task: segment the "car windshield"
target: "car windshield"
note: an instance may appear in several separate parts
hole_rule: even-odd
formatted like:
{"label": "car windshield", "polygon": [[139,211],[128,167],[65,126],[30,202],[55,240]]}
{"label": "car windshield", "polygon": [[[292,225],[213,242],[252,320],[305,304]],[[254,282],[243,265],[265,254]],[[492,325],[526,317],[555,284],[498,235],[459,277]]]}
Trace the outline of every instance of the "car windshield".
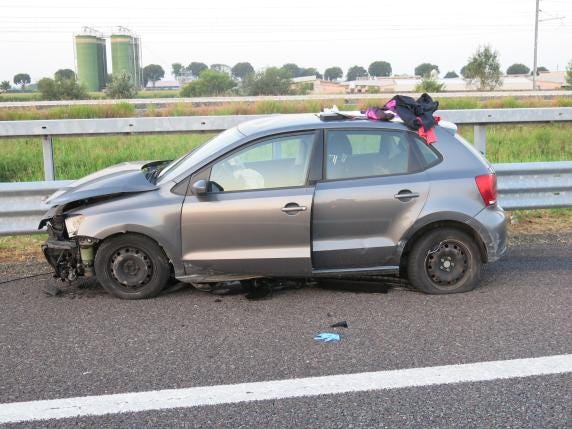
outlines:
{"label": "car windshield", "polygon": [[202,160],[209,157],[230,144],[244,136],[234,127],[221,133],[209,140],[207,142],[181,157],[173,161],[163,169],[158,176],[158,183],[170,181],[183,174],[191,171],[192,167]]}

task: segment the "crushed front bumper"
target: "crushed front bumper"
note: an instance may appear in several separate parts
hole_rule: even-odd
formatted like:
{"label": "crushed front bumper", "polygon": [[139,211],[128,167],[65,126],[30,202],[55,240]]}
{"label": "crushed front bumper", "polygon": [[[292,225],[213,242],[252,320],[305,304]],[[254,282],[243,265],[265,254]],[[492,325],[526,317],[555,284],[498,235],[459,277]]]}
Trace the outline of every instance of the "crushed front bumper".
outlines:
{"label": "crushed front bumper", "polygon": [[94,247],[96,240],[86,237],[76,237],[69,239],[65,238],[65,234],[60,234],[61,230],[55,230],[51,224],[48,224],[48,239],[42,246],[43,253],[47,261],[54,269],[54,277],[58,278],[65,281],[72,281],[81,276],[89,277],[93,275],[93,261]]}

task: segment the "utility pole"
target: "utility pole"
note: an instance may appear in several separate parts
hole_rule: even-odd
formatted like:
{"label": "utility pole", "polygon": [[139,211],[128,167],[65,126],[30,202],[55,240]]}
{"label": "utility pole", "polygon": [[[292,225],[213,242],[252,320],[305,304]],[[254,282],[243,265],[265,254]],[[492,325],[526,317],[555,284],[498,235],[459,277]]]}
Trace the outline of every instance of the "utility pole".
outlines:
{"label": "utility pole", "polygon": [[539,14],[539,1],[541,0],[536,0],[535,24],[534,50],[533,73],[533,81],[532,79],[533,85],[533,90],[536,90],[537,64],[538,37]]}

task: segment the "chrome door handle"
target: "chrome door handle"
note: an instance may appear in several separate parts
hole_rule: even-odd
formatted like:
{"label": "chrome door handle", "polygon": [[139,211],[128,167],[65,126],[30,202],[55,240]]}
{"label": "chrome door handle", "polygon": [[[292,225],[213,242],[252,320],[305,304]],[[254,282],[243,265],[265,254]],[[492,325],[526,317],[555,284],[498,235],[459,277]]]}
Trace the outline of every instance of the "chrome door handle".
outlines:
{"label": "chrome door handle", "polygon": [[394,198],[397,199],[406,199],[417,198],[421,195],[419,193],[408,191],[402,191],[394,195]]}
{"label": "chrome door handle", "polygon": [[305,206],[291,205],[287,205],[281,209],[281,211],[287,214],[295,213],[297,212],[306,211],[307,209],[307,207]]}

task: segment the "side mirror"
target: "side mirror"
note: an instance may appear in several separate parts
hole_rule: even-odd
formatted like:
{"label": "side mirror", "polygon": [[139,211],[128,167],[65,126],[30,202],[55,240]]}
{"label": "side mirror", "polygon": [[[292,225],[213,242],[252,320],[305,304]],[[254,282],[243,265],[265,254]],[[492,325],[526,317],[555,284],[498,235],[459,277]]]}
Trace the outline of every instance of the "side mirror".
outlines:
{"label": "side mirror", "polygon": [[193,193],[197,195],[205,195],[208,191],[208,181],[204,179],[199,179],[201,180],[198,180],[192,184]]}

